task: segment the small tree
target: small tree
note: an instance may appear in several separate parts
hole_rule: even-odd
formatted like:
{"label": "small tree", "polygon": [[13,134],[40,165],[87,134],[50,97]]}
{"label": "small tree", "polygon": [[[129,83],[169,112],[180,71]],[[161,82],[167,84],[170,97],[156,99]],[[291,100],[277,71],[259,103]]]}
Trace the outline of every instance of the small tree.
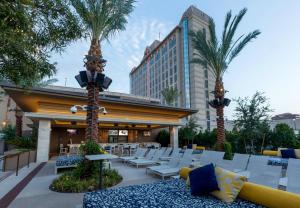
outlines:
{"label": "small tree", "polygon": [[169,105],[169,106],[173,104],[177,98],[178,98],[179,94],[177,89],[172,87],[166,87],[168,88],[164,88],[161,92],[162,95],[167,105]]}
{"label": "small tree", "polygon": [[162,147],[167,147],[170,143],[170,135],[167,130],[163,129],[165,130],[161,130],[158,134],[156,138],[156,141],[161,144]]}
{"label": "small tree", "polygon": [[287,124],[283,123],[279,124],[277,124],[274,129],[272,134],[272,138],[271,142],[272,146],[276,148],[281,147],[291,148],[295,148],[299,147],[299,140],[295,134],[293,128],[289,127]]}
{"label": "small tree", "polygon": [[260,92],[256,92],[250,100],[248,97],[243,98],[239,98],[235,101],[237,102],[237,106],[235,110],[235,115],[236,119],[235,122],[235,126],[239,129],[244,142],[245,147],[245,151],[248,152],[249,146],[251,153],[256,153],[263,144],[263,139],[269,131],[269,126],[267,121],[270,117],[269,113],[272,112],[269,105],[268,100],[264,95],[264,94]]}
{"label": "small tree", "polygon": [[5,0],[0,2],[0,79],[4,79],[26,87],[31,86],[39,80],[45,77],[54,75],[56,71],[55,63],[49,61],[50,54],[53,52],[61,52],[69,43],[83,36],[77,19],[73,14],[68,4],[68,1],[62,0],[35,0],[11,1]]}
{"label": "small tree", "polygon": [[196,119],[193,117],[191,117],[188,121],[186,125],[184,127],[180,128],[179,133],[179,139],[182,145],[187,144],[185,143],[190,144],[190,140],[192,145],[194,142],[194,140],[198,132],[199,125],[196,123]]}

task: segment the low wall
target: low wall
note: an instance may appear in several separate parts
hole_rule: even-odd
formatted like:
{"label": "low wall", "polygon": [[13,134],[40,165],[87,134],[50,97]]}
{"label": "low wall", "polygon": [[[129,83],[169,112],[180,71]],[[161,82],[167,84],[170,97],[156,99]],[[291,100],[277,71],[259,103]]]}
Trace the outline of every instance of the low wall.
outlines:
{"label": "low wall", "polygon": [[35,162],[36,160],[36,150],[32,150],[30,151],[22,152],[9,155],[6,155],[4,160],[3,163],[3,171],[15,171],[24,167],[30,163]]}

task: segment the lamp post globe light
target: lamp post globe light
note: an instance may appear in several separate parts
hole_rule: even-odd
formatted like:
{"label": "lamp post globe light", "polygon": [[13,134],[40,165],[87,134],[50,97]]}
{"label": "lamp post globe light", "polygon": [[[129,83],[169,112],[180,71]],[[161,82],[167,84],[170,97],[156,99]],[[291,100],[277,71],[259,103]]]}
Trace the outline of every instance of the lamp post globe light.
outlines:
{"label": "lamp post globe light", "polygon": [[72,113],[77,113],[77,107],[81,107],[81,109],[87,112],[86,120],[87,126],[85,136],[85,140],[92,139],[97,141],[99,133],[98,132],[98,114],[101,109],[104,114],[108,113],[105,108],[99,106],[99,92],[104,90],[108,88],[112,81],[111,79],[103,74],[104,69],[106,62],[102,57],[100,51],[95,48],[91,47],[89,51],[84,60],[86,69],[85,71],[80,71],[78,75],[75,76],[75,78],[81,87],[86,87],[88,94],[88,101],[87,105],[83,106],[75,105],[70,109]]}

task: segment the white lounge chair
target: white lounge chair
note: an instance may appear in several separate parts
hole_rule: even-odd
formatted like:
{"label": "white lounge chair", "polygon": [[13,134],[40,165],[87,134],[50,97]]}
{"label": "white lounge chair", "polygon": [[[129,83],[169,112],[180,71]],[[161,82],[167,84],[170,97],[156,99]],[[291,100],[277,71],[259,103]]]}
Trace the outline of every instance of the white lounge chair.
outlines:
{"label": "white lounge chair", "polygon": [[192,161],[192,154],[193,150],[191,149],[187,149],[177,165],[172,167],[171,166],[152,171],[155,174],[161,176],[164,181],[164,179],[165,177],[177,175],[179,172],[180,168],[185,166],[189,166]]}
{"label": "white lounge chair", "polygon": [[150,149],[146,156],[145,157],[145,158],[134,159],[132,160],[128,160],[128,163],[131,164],[136,165],[137,169],[140,163],[141,164],[146,161],[148,161],[149,162],[154,156],[156,152],[156,151],[160,151],[156,149]]}
{"label": "white lounge chair", "polygon": [[172,149],[173,148],[169,147],[165,149],[167,150],[163,153],[162,157],[169,157],[170,153],[171,153]]}
{"label": "white lounge chair", "polygon": [[199,161],[201,166],[206,165],[212,163],[217,164],[217,165],[221,164],[222,161],[225,153],[223,152],[214,151],[210,151],[204,150],[200,157],[200,160],[199,158],[198,163]]}
{"label": "white lounge chair", "polygon": [[179,157],[180,151],[182,149],[178,148],[174,148],[170,156],[166,156],[160,157],[160,160],[165,161],[167,161],[174,157]]}
{"label": "white lounge chair", "polygon": [[228,170],[235,172],[245,171],[246,170],[250,155],[246,154],[243,154],[235,153],[232,160],[222,160],[222,162],[218,164],[221,167]]}
{"label": "white lounge chair", "polygon": [[238,174],[245,175],[248,179],[248,181],[262,185],[268,186],[274,188],[278,188],[279,181],[281,176],[282,167],[280,166],[274,166],[268,165],[268,156],[265,156],[251,155],[249,161],[247,168],[247,171],[238,172]]}
{"label": "white lounge chair", "polygon": [[120,159],[124,162],[128,162],[126,161],[136,159],[144,157],[145,154],[147,150],[146,148],[138,148],[134,155],[132,156],[128,156],[120,157]]}
{"label": "white lounge chair", "polygon": [[154,165],[155,164],[158,162],[159,158],[163,153],[164,150],[158,149],[160,150],[155,151],[155,153],[151,159],[141,159],[133,160],[129,160],[129,163],[136,165],[137,169],[140,166]]}
{"label": "white lounge chair", "polygon": [[300,174],[300,160],[298,159],[296,159],[290,158],[288,162],[287,173],[287,184],[286,189],[287,191],[295,193],[300,194],[300,182],[299,178]]}

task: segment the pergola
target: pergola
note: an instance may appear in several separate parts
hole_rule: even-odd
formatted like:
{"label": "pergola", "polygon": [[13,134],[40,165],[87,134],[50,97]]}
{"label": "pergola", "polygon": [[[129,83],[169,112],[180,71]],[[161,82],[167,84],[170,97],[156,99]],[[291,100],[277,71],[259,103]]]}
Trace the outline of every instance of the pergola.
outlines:
{"label": "pergola", "polygon": [[[75,105],[85,105],[87,102],[87,96],[86,91],[78,88],[56,87],[53,86],[44,88],[40,88],[24,89],[8,83],[0,85],[25,113],[24,115],[33,121],[38,128],[37,161],[48,161],[49,157],[50,146],[52,130],[58,127],[73,128],[79,128],[84,129],[86,126],[86,112],[80,111],[75,114],[70,113],[70,108]],[[129,96],[118,96],[118,93],[111,94],[109,93],[103,93],[99,95],[100,97],[100,105],[106,108],[108,115],[99,114],[99,129],[119,129],[138,130],[149,130],[168,127],[170,131],[170,140],[173,147],[178,147],[178,126],[184,125],[183,117],[184,118],[197,112],[197,110],[165,106],[150,99],[128,95]],[[98,142],[107,142],[104,135]],[[134,135],[127,135],[131,139]]]}

